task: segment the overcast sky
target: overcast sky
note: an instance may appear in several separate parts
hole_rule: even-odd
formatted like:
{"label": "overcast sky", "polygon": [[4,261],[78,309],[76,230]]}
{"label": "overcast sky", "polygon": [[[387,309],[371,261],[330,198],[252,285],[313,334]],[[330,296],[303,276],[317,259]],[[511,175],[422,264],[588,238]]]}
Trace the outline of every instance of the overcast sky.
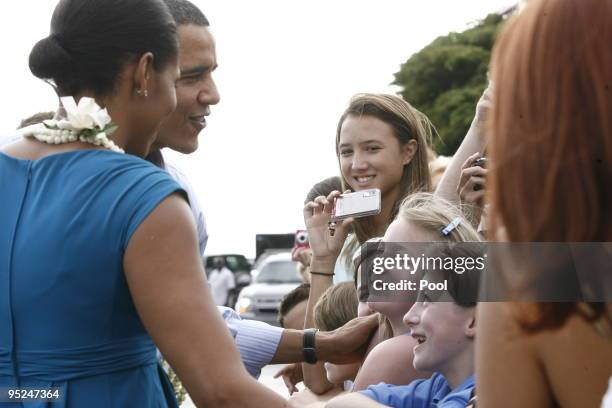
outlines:
{"label": "overcast sky", "polygon": [[[192,155],[168,154],[169,159],[190,177],[206,214],[210,237],[207,254],[242,253],[249,257],[255,254],[255,233],[287,233],[303,227],[302,201],[312,185],[324,178],[338,174],[334,144],[337,121],[351,96],[359,92],[398,92],[390,84],[401,63],[439,36],[452,31],[462,31],[491,12],[502,10],[517,2],[513,0],[376,0],[316,0],[304,1],[270,0],[195,0],[210,20],[212,33],[216,36],[219,65],[215,78],[221,94],[221,103],[213,108],[207,127],[200,135],[200,150]],[[0,28],[3,56],[0,68],[3,80],[2,133],[10,132],[21,119],[39,111],[56,109],[56,99],[51,88],[30,74],[27,63],[29,52],[37,40],[47,36],[55,1],[23,0],[16,2],[3,2],[0,9],[4,18]]]}

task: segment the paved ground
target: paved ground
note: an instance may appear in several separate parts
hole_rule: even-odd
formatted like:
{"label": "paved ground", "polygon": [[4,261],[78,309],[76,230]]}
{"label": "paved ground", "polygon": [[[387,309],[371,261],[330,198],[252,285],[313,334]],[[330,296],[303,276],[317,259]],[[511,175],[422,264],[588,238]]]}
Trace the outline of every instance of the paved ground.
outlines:
{"label": "paved ground", "polygon": [[[288,392],[282,380],[283,379],[274,379],[273,376],[283,365],[269,365],[262,370],[262,373],[259,379],[259,382],[265,385],[269,388],[273,390],[282,396],[288,399],[289,395]],[[191,400],[186,400],[181,406],[181,408],[195,408],[195,406]]]}

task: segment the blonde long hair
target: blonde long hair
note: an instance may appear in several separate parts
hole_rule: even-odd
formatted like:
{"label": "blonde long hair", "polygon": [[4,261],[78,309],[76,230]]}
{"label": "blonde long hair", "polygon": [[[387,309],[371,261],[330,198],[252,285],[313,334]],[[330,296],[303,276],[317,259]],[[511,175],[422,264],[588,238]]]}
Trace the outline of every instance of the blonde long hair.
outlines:
{"label": "blonde long hair", "polygon": [[[407,221],[422,229],[430,232],[439,233],[439,241],[458,242],[479,242],[483,240],[482,238],[470,223],[464,219],[460,209],[458,206],[442,198],[429,193],[422,192],[413,194],[405,198],[401,203],[399,207],[397,218]],[[463,219],[448,235],[441,234],[440,231],[457,218]]]}
{"label": "blonde long hair", "polygon": [[[463,218],[460,208],[448,201],[431,193],[425,192],[418,192],[407,196],[400,204],[396,219],[402,219],[426,231],[435,233],[439,235],[439,241],[456,242],[482,242],[483,239],[469,222]],[[380,315],[379,324],[383,329],[382,341],[394,336],[393,330],[387,317]],[[463,220],[447,235],[441,234],[441,230],[458,217]],[[359,266],[364,263],[365,258],[361,256],[361,246],[358,254],[355,255],[353,260],[354,269],[358,270]],[[371,242],[378,242],[382,239],[379,237],[368,240]],[[354,286],[357,287],[357,277],[355,276]]]}

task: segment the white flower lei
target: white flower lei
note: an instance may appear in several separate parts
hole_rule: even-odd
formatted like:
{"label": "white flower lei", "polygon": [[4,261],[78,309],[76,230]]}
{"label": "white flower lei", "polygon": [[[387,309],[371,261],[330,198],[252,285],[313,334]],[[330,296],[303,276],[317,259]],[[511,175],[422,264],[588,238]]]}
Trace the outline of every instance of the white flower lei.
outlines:
{"label": "white flower lei", "polygon": [[35,124],[21,129],[22,135],[33,137],[42,142],[50,144],[59,144],[79,141],[105,147],[116,152],[125,153],[121,148],[108,138],[118,127],[113,123],[107,111],[96,104],[94,99],[89,97],[82,97],[77,105],[73,97],[69,96],[60,98],[68,117],[59,120],[46,120],[41,124]]}

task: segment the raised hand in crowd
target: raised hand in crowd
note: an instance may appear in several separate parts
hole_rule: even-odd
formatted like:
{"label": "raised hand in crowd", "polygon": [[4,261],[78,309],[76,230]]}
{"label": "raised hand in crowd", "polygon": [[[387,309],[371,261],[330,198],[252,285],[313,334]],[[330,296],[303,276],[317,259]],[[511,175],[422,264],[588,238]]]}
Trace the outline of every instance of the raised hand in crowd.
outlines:
{"label": "raised hand in crowd", "polygon": [[476,113],[472,125],[482,128],[486,125],[487,121],[489,118],[492,106],[492,96],[494,84],[491,80],[481,96],[476,106]]}
{"label": "raised hand in crowd", "polygon": [[468,158],[463,164],[461,168],[461,174],[457,190],[462,206],[462,211],[465,216],[476,229],[479,225],[484,208],[485,188],[486,178],[488,171],[486,167],[486,158],[482,157],[480,153],[475,153]]}
{"label": "raised hand in crowd", "polygon": [[326,197],[321,195],[305,205],[304,210],[304,219],[307,230],[308,230],[309,242],[312,251],[311,270],[317,272],[321,272],[318,268],[324,265],[326,271],[332,273],[335,262],[341,251],[349,231],[349,226],[353,220],[350,218],[337,222],[333,236],[330,232],[330,224],[335,201],[341,194],[339,191],[333,191]]}
{"label": "raised hand in crowd", "polygon": [[299,262],[306,267],[309,267],[312,257],[312,250],[309,248],[301,247],[297,247],[292,250],[292,259],[295,261]]}
{"label": "raised hand in crowd", "polygon": [[298,262],[297,272],[300,277],[304,283],[309,283],[311,279],[310,276],[310,265],[312,258],[312,250],[308,247],[294,247],[291,252],[292,260]]}
{"label": "raised hand in crowd", "polygon": [[485,150],[485,126],[490,114],[492,103],[491,95],[493,86],[492,81],[483,93],[476,106],[475,115],[469,130],[460,146],[455,154],[438,184],[435,194],[452,202],[459,202],[460,200],[458,185],[459,185],[464,166],[470,157]]}

